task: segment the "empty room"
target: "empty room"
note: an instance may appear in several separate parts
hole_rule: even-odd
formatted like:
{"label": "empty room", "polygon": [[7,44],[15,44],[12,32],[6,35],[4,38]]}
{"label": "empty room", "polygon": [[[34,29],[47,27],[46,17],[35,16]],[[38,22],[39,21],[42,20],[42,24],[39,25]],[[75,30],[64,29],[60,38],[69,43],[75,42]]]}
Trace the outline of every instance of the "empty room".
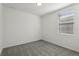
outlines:
{"label": "empty room", "polygon": [[0,3],[0,55],[3,56],[79,56],[79,26],[78,27],[79,23],[79,4],[77,3]]}

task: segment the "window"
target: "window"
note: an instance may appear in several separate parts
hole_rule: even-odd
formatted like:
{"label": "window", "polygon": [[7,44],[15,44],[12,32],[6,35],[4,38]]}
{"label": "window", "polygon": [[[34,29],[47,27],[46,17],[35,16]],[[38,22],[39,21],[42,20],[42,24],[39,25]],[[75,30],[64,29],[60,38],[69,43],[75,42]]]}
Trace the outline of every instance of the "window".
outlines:
{"label": "window", "polygon": [[74,20],[74,13],[71,11],[65,11],[60,13],[59,14],[59,33],[60,33],[73,34],[73,30]]}

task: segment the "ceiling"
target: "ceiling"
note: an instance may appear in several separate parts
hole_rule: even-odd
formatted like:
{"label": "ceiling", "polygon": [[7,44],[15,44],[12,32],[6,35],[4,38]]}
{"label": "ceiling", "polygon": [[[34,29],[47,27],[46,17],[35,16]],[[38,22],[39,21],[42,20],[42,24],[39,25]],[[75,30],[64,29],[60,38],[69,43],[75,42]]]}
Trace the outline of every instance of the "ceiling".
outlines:
{"label": "ceiling", "polygon": [[50,12],[52,12],[59,9],[67,6],[71,4],[69,3],[42,3],[42,6],[37,6],[37,4],[35,3],[4,3],[3,6],[17,9],[23,11],[31,13],[37,15],[41,16],[42,15],[46,14]]}

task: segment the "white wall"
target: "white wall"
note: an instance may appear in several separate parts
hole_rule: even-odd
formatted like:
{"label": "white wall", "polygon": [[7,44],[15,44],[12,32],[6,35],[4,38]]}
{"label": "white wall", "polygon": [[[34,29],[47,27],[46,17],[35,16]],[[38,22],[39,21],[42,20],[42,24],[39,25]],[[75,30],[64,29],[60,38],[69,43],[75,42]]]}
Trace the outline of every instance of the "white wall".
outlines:
{"label": "white wall", "polygon": [[79,52],[79,4],[76,4],[76,5],[65,8],[65,9],[69,9],[73,10],[75,14],[74,21],[75,22],[74,27],[74,34],[72,35],[63,34],[59,34],[58,29],[58,21],[59,17],[58,16],[58,12],[64,10],[62,9],[60,10],[46,15],[42,16],[42,19],[43,23],[42,21],[43,27],[42,26],[43,30],[42,33],[43,31],[42,35],[43,34],[42,38],[45,40],[58,45],[63,47],[71,49]]}
{"label": "white wall", "polygon": [[5,20],[4,24],[5,22],[4,29],[5,29],[4,32],[5,30],[4,35],[5,33],[4,40],[4,46],[3,44],[4,48],[7,47],[13,46],[26,43],[39,40],[42,38],[40,36],[41,32],[40,25],[41,27],[40,19],[41,18],[37,16],[32,14],[21,11],[14,9],[6,7],[4,7],[4,15],[3,13],[4,17],[4,22]]}
{"label": "white wall", "polygon": [[2,14],[2,5],[0,3],[0,56],[2,51],[2,46],[3,34],[3,25]]}

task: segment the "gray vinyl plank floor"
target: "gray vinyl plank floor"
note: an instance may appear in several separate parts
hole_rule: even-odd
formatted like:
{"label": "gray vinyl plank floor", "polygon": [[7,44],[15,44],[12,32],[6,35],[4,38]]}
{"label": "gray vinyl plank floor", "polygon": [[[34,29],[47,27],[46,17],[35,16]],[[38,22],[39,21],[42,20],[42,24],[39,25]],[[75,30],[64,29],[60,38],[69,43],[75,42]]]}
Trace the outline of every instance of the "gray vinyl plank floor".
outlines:
{"label": "gray vinyl plank floor", "polygon": [[54,44],[52,44],[48,42],[41,40],[39,41],[33,42],[25,44],[14,46],[15,47],[4,48],[2,52],[2,56],[79,56],[79,53],[65,48],[58,46]]}

